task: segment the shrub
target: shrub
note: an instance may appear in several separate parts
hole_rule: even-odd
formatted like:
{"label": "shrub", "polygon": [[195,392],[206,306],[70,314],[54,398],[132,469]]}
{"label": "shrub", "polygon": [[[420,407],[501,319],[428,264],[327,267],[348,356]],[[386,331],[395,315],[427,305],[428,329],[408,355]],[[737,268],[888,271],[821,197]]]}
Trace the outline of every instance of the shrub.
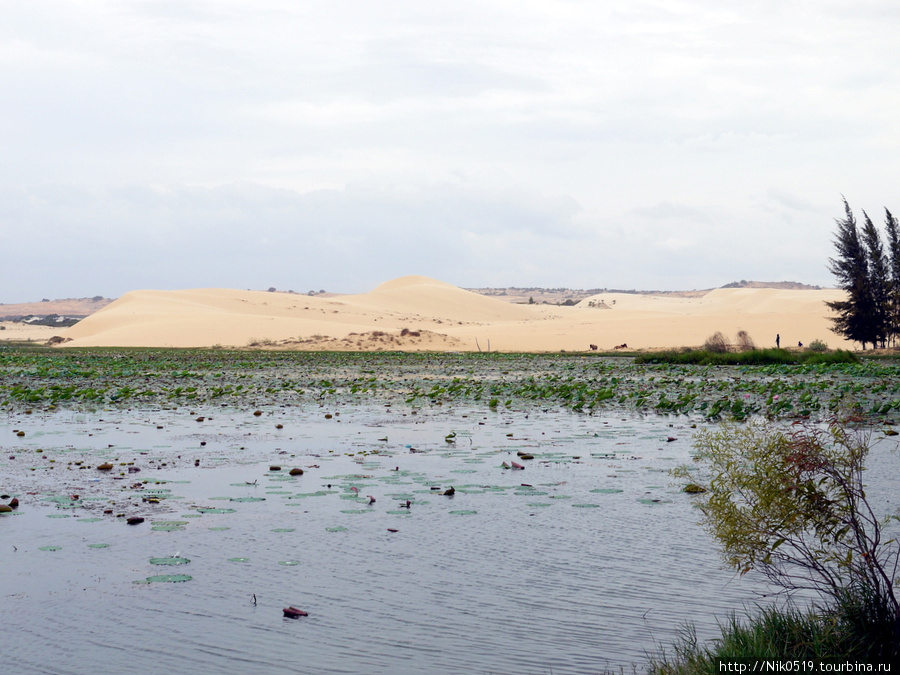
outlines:
{"label": "shrub", "polygon": [[814,340],[808,345],[807,350],[809,351],[822,353],[828,351],[828,344],[821,340],[818,339]]}
{"label": "shrub", "polygon": [[755,349],[755,343],[745,330],[740,330],[737,334],[737,345],[740,351],[750,351]]}
{"label": "shrub", "polygon": [[721,332],[717,331],[713,335],[709,336],[703,346],[703,350],[712,353],[726,353],[728,350],[728,346],[725,337]]}
{"label": "shrub", "polygon": [[896,648],[900,641],[900,601],[897,596],[894,575],[900,564],[900,543],[884,536],[887,523],[900,517],[883,518],[876,514],[867,498],[862,478],[871,443],[870,435],[850,429],[849,423],[835,419],[824,429],[807,425],[786,430],[761,419],[742,426],[727,423],[715,430],[703,430],[694,437],[695,458],[704,468],[681,467],[672,473],[709,490],[700,496],[704,525],[720,545],[726,562],[741,574],[756,569],[785,590],[810,589],[822,595],[848,625],[856,625],[863,646],[880,642],[877,653]]}

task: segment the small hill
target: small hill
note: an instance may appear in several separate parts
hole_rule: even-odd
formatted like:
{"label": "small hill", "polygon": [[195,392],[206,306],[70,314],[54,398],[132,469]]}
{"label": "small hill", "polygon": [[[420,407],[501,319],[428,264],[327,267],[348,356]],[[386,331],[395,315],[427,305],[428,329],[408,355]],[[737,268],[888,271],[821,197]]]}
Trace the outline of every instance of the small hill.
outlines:
{"label": "small hill", "polygon": [[78,319],[88,316],[110,304],[114,300],[100,296],[96,296],[92,298],[75,298],[51,300],[47,299],[37,302],[6,304],[0,303],[0,319],[19,321],[33,317],[42,318],[51,316]]}

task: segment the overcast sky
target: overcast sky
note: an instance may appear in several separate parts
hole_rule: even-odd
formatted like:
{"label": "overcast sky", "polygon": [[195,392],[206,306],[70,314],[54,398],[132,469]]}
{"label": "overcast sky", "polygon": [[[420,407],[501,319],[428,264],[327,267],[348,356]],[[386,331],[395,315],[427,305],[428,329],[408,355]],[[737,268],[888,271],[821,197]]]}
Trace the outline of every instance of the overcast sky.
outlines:
{"label": "overcast sky", "polygon": [[362,292],[397,276],[422,273],[463,287],[496,286],[662,289],[710,288],[741,279],[834,285],[826,267],[842,196],[881,224],[884,206],[900,212],[900,4],[893,0],[406,1],[200,0],[36,0],[4,3],[0,30],[0,302],[100,295],[116,297],[130,290],[211,287]]}

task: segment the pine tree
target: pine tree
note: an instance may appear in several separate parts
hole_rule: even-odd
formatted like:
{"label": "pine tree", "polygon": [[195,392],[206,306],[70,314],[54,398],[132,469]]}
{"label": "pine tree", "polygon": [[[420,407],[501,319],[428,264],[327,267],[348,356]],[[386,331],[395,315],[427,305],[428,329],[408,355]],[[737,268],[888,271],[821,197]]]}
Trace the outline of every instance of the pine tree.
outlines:
{"label": "pine tree", "polygon": [[887,254],[889,262],[890,274],[890,310],[889,314],[891,342],[895,344],[900,331],[900,224],[887,208],[885,208],[885,229],[887,237]]}
{"label": "pine tree", "polygon": [[864,350],[867,343],[871,343],[875,346],[880,336],[875,317],[875,303],[869,280],[869,262],[866,248],[861,238],[856,220],[848,203],[844,198],[845,217],[836,221],[838,228],[834,242],[838,256],[829,259],[828,264],[829,271],[837,278],[839,288],[847,292],[847,299],[825,303],[838,315],[831,318],[833,331],[852,341],[861,343]]}
{"label": "pine tree", "polygon": [[868,267],[867,281],[873,305],[871,320],[872,330],[880,347],[885,348],[891,332],[890,318],[891,283],[889,265],[884,249],[879,231],[864,210],[864,224],[862,230],[862,238],[866,248]]}

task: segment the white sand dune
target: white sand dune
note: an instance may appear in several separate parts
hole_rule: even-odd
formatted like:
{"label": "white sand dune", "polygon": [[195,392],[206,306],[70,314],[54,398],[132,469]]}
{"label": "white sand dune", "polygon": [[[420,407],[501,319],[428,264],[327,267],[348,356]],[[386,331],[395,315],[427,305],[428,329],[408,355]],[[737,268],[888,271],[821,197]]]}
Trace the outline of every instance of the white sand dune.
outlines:
{"label": "white sand dune", "polygon": [[[593,343],[603,351],[624,343],[631,349],[652,349],[701,345],[713,332],[720,331],[733,340],[738,330],[746,330],[759,346],[774,346],[775,335],[780,333],[783,347],[819,339],[834,347],[851,347],[831,332],[825,301],[841,298],[843,292],[831,290],[719,289],[700,297],[611,293],[596,296],[571,307],[513,304],[477,294],[426,277],[414,276],[392,280],[364,294],[322,298],[293,294],[215,289],[168,291],[133,291],[58,335],[70,339],[66,346],[146,346],[150,347],[269,346],[294,349],[477,351],[491,349],[495,351],[584,351]],[[609,308],[591,307],[591,301]]]}

